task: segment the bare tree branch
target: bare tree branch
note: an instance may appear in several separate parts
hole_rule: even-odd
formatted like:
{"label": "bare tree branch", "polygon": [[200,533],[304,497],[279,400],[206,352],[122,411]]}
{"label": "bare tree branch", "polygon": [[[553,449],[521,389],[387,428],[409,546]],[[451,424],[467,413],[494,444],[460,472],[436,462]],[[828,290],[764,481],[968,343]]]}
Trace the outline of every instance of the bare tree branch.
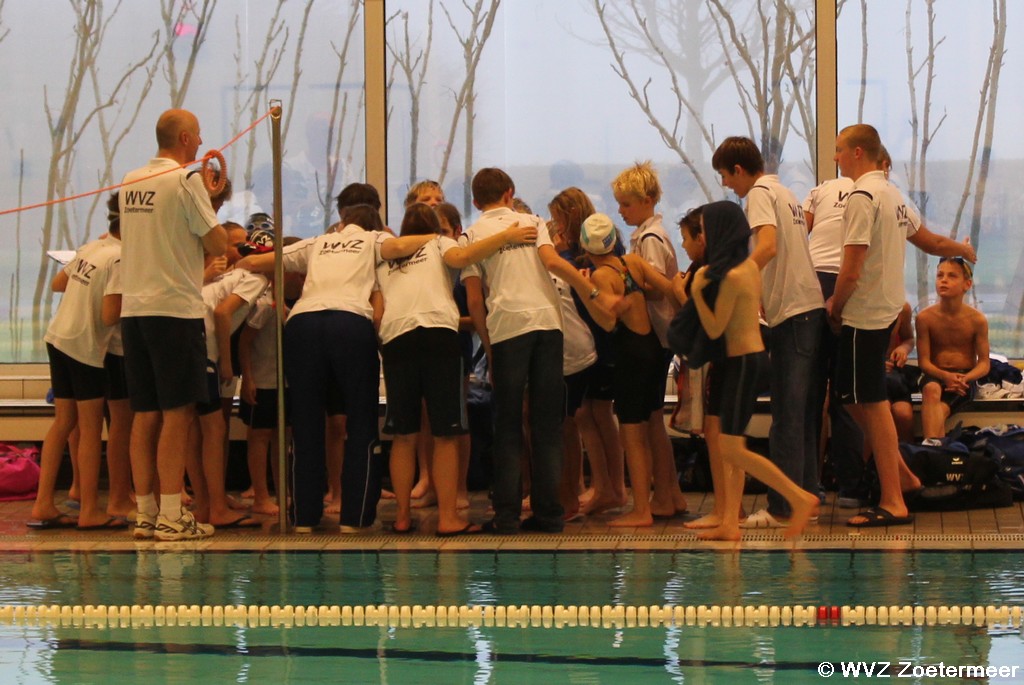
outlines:
{"label": "bare tree branch", "polygon": [[[319,172],[316,172],[317,196],[323,211],[323,229],[327,230],[331,224],[335,191],[337,185],[339,168],[342,162],[351,163],[351,148],[345,157],[341,154],[342,137],[341,133],[345,126],[349,111],[348,93],[342,93],[342,85],[347,66],[351,40],[359,23],[360,0],[352,0],[352,6],[342,45],[340,49],[332,43],[332,49],[338,60],[338,65],[334,87],[331,111],[329,117],[327,143],[324,151],[325,177],[321,186]],[[355,135],[350,143],[354,142]]]}
{"label": "bare tree branch", "polygon": [[[185,100],[195,68],[199,52],[206,38],[218,0],[174,0],[161,0],[161,18],[163,23],[165,39],[163,51],[166,78],[170,88],[171,107],[180,108]],[[179,79],[178,70],[178,58],[173,49],[177,40],[190,33],[191,37],[183,72]]]}
{"label": "bare tree branch", "polygon": [[474,5],[470,6],[467,0],[463,0],[462,5],[470,14],[470,24],[465,36],[461,34],[446,5],[442,1],[440,5],[459,43],[462,47],[465,67],[465,76],[462,84],[454,98],[454,107],[446,145],[437,181],[442,184],[447,175],[449,165],[460,120],[464,118],[466,147],[463,170],[467,173],[463,201],[463,213],[468,214],[471,208],[470,185],[468,181],[472,173],[472,159],[476,71],[484,48],[490,36],[501,0],[490,0],[486,11],[484,7],[484,0],[476,0]]}
{"label": "bare tree branch", "polygon": [[423,87],[426,82],[426,76],[432,45],[434,17],[434,0],[429,0],[425,46],[413,55],[412,41],[410,37],[408,12],[395,13],[386,24],[390,24],[397,18],[401,18],[403,35],[400,42],[394,37],[386,42],[386,46],[393,58],[391,78],[388,85],[393,85],[395,68],[401,69],[406,82],[410,100],[410,120],[411,124],[409,182],[410,187],[418,178],[418,160],[420,125],[421,96]]}

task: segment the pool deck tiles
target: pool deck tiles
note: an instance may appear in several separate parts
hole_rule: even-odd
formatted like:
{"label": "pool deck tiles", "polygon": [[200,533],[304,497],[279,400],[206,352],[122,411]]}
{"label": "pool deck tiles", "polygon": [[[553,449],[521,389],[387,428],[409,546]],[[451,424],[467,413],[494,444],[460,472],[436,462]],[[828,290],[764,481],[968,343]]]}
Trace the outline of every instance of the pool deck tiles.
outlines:
{"label": "pool deck tiles", "polygon": [[[686,492],[691,513],[659,521],[646,528],[621,528],[608,525],[619,512],[607,513],[568,523],[563,534],[520,534],[512,536],[474,535],[447,539],[435,537],[436,509],[415,510],[419,530],[403,537],[388,533],[384,523],[358,534],[340,534],[336,519],[329,518],[311,535],[278,532],[276,518],[266,517],[262,529],[220,530],[210,539],[185,542],[134,541],[127,532],[79,532],[72,529],[37,531],[26,528],[32,502],[0,502],[0,553],[29,553],[34,551],[115,552],[199,550],[204,551],[414,551],[561,551],[569,553],[590,550],[643,551],[699,551],[732,552],[739,550],[805,551],[818,550],[1024,550],[1024,509],[1019,501],[1007,508],[952,512],[916,513],[913,526],[854,529],[845,523],[857,510],[839,508],[830,494],[821,511],[819,523],[809,525],[802,537],[795,542],[784,539],[781,530],[747,530],[740,542],[710,542],[697,540],[696,533],[683,524],[713,510],[713,495]],[[487,501],[483,492],[473,495],[469,516],[474,522],[488,520]],[[743,509],[751,514],[766,504],[764,494],[744,496]],[[380,520],[394,520],[394,501],[381,501]]]}

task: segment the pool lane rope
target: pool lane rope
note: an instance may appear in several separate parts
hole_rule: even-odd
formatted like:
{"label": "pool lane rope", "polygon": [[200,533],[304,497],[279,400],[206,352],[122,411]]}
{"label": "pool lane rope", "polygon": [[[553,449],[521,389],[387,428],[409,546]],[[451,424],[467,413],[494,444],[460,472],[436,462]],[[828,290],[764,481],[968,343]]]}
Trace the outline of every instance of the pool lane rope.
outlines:
{"label": "pool lane rope", "polygon": [[6,605],[0,607],[0,625],[54,625],[80,627],[217,626],[262,627],[365,626],[415,628],[486,626],[518,628],[647,628],[693,626],[701,627],[854,626],[986,626],[991,630],[1022,632],[1022,608],[1017,606],[841,606],[657,606],[580,606],[546,605],[472,606],[368,605],[364,606],[172,605]]}

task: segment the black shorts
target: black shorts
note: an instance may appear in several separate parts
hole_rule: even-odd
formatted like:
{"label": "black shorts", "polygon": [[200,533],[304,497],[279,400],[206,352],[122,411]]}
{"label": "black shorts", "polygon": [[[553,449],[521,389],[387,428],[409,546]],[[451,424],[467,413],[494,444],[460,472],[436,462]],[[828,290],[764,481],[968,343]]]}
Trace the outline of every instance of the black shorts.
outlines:
{"label": "black shorts", "polygon": [[763,351],[725,359],[711,364],[708,379],[708,397],[705,409],[706,415],[720,417],[722,434],[734,436],[743,436],[754,410],[761,381],[767,374],[768,366],[768,355]]}
{"label": "black shorts", "polygon": [[595,365],[592,365],[578,372],[564,377],[565,393],[565,415],[568,417],[574,417],[582,405],[590,385]]}
{"label": "black shorts", "polygon": [[837,361],[835,371],[835,380],[836,394],[841,404],[856,404],[882,402],[887,400],[885,363],[894,322],[884,329],[870,330],[858,329],[844,325],[841,329],[837,351]]}
{"label": "black shorts", "polygon": [[903,402],[912,403],[912,395],[918,387],[920,376],[919,367],[906,365],[902,367],[894,367],[891,371],[887,372],[885,380],[887,396],[890,403]]}
{"label": "black shorts", "polygon": [[47,342],[46,347],[49,360],[51,381],[54,398],[84,401],[103,398],[106,390],[106,371],[101,367],[94,367],[83,363],[62,352]]}
{"label": "black shorts", "polygon": [[[277,427],[277,408],[278,394],[276,389],[256,389],[256,405],[251,405],[243,400],[240,403],[239,414],[242,421],[246,426],[255,429],[272,429]],[[288,426],[287,401],[285,407],[285,421]]]}
{"label": "black shorts", "polygon": [[220,390],[220,381],[216,363],[208,360],[206,371],[206,385],[207,399],[196,402],[196,412],[198,416],[204,416],[212,413],[221,411]]}
{"label": "black shorts", "polygon": [[387,407],[383,432],[394,435],[407,435],[419,432],[421,408],[425,400],[432,435],[441,437],[465,434],[468,430],[461,355],[456,331],[445,328],[426,328],[420,327],[401,335],[384,345],[381,352],[387,396]]}
{"label": "black shorts", "polygon": [[[919,384],[920,391],[923,391],[926,384],[931,383],[937,383],[942,389],[940,401],[945,404],[950,408],[951,413],[955,411],[968,402],[972,401],[976,393],[977,386],[976,382],[970,382],[966,395],[961,395],[955,392],[946,390],[940,380],[925,374],[921,374]],[[971,369],[945,369],[949,372],[964,374]]]}
{"label": "black shorts", "polygon": [[206,349],[203,319],[187,319],[159,316],[122,318],[122,332],[125,351],[126,372],[132,409],[137,412],[148,412],[174,409],[209,399],[206,376]]}
{"label": "black shorts", "polygon": [[601,401],[612,401],[614,398],[614,365],[604,363],[599,359],[590,369],[590,381],[586,392],[585,399]]}
{"label": "black shorts", "polygon": [[644,335],[637,334],[621,324],[614,333],[616,360],[614,380],[615,413],[621,423],[641,423],[647,421],[652,413],[664,406],[664,394],[667,371],[663,350],[654,331]]}
{"label": "black shorts", "polygon": [[107,379],[107,391],[105,396],[108,401],[116,401],[129,399],[125,367],[125,361],[123,356],[111,353],[107,353],[105,357],[104,363]]}

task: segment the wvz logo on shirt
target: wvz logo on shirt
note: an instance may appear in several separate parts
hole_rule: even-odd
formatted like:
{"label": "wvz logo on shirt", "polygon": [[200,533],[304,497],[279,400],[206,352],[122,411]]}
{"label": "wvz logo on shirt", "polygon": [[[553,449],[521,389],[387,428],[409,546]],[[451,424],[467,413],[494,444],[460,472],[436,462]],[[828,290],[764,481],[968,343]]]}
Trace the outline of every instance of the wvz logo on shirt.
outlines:
{"label": "wvz logo on shirt", "polygon": [[848,199],[851,193],[847,192],[844,192],[840,191],[837,200],[834,205],[834,208],[845,208]]}
{"label": "wvz logo on shirt", "polygon": [[73,271],[70,277],[77,282],[87,286],[91,283],[92,276],[97,267],[83,260],[79,259],[76,263]]}
{"label": "wvz logo on shirt", "polygon": [[136,213],[140,212],[147,213],[152,213],[154,208],[155,191],[126,190],[122,193],[124,200],[124,211],[127,213]]}
{"label": "wvz logo on shirt", "polygon": [[360,238],[348,240],[339,240],[326,242],[322,245],[319,255],[339,253],[361,253],[365,240]]}
{"label": "wvz logo on shirt", "polygon": [[388,266],[388,274],[390,275],[396,271],[402,271],[408,266],[414,266],[426,262],[426,244],[418,249],[415,253],[407,258],[403,259],[387,260]]}
{"label": "wvz logo on shirt", "polygon": [[802,207],[800,205],[788,204],[792,214],[793,223],[798,226],[806,226],[806,221]]}

